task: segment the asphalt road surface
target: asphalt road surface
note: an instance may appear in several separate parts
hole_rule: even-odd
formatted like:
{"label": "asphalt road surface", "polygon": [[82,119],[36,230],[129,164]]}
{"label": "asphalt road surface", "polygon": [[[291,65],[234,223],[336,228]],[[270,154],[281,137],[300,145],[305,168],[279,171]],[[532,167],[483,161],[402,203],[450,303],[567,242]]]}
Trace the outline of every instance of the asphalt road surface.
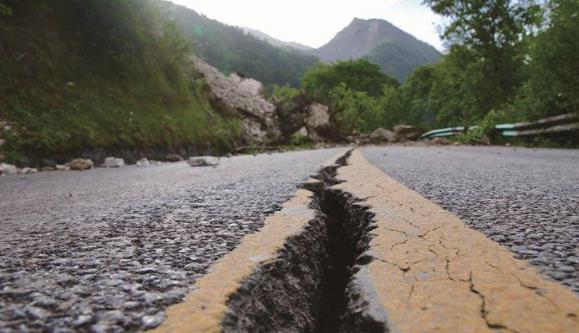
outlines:
{"label": "asphalt road surface", "polygon": [[553,278],[579,294],[579,150],[553,150],[497,147],[393,147],[368,148],[363,151],[366,158],[395,179],[462,218],[467,224],[513,251],[519,257],[525,259]]}
{"label": "asphalt road surface", "polygon": [[[196,279],[204,274],[210,264],[236,247],[243,236],[259,229],[266,218],[295,193],[296,187],[317,171],[323,163],[344,149],[326,150],[225,158],[217,168],[192,168],[183,162],[144,168],[99,169],[86,172],[55,172],[26,176],[0,177],[0,332],[50,331],[55,332],[117,332],[155,327],[164,320],[164,309],[182,299]],[[537,150],[506,148],[440,147],[390,147],[364,148],[363,153],[373,163],[401,182],[458,215],[469,225],[509,248],[573,290],[579,293],[579,150]]]}
{"label": "asphalt road surface", "polygon": [[55,332],[116,332],[154,327],[164,319],[164,308],[183,299],[193,281],[205,273],[207,266],[235,247],[244,235],[258,230],[267,216],[295,193],[297,187],[318,171],[322,164],[341,150],[326,150],[227,158],[216,168],[191,168],[185,162],[143,168],[99,169],[83,172],[54,172],[25,176],[0,177],[0,332],[50,331]]}

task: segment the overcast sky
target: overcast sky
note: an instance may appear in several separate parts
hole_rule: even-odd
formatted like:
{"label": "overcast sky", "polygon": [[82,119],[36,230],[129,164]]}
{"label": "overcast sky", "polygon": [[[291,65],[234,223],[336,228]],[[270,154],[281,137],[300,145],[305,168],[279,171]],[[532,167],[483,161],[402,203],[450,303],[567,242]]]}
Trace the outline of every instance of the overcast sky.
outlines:
{"label": "overcast sky", "polygon": [[435,25],[440,19],[428,8],[421,4],[423,0],[170,0],[176,3],[184,5],[219,21],[232,25],[257,29],[273,37],[286,41],[294,41],[314,47],[318,47],[326,43],[338,32],[350,23],[354,17],[363,18],[381,18],[387,20],[418,38],[442,50],[442,44],[438,36]]}

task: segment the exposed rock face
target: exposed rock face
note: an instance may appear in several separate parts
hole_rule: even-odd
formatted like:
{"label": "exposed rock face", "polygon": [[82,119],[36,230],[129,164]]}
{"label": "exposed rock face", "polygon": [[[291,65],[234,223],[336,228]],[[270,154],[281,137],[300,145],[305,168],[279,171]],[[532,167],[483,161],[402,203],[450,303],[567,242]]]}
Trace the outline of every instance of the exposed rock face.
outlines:
{"label": "exposed rock face", "polygon": [[80,159],[75,159],[70,162],[69,166],[71,170],[82,171],[91,169],[94,167],[94,163],[89,159],[82,159],[78,158]]}
{"label": "exposed rock face", "polygon": [[389,130],[387,130],[382,128],[378,128],[373,132],[372,133],[370,137],[373,142],[388,142],[393,140],[395,136],[395,133]]}
{"label": "exposed rock face", "polygon": [[233,81],[238,84],[239,88],[244,91],[249,93],[254,96],[259,96],[265,99],[265,90],[263,85],[261,82],[251,78],[249,78],[238,72],[233,72],[229,78]]}
{"label": "exposed rock face", "polygon": [[194,77],[205,79],[211,91],[212,97],[214,101],[239,114],[243,119],[242,124],[242,128],[249,140],[256,143],[264,143],[278,140],[281,134],[279,130],[275,106],[263,98],[260,94],[263,88],[262,84],[252,79],[243,78],[238,73],[229,78],[224,75],[216,69],[195,56],[191,56],[190,60]]}

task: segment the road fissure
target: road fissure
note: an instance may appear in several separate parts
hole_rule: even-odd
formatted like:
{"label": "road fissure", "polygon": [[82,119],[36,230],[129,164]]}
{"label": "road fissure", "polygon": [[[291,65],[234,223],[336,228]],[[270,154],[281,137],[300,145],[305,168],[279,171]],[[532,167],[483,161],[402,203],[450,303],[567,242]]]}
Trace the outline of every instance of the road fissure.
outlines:
{"label": "road fissure", "polygon": [[223,321],[224,332],[251,331],[275,331],[290,327],[305,332],[324,332],[356,331],[362,328],[366,332],[385,332],[383,322],[377,322],[371,317],[361,315],[360,309],[368,306],[368,301],[359,293],[355,276],[365,266],[371,262],[372,258],[367,252],[373,228],[373,217],[363,205],[363,201],[355,198],[349,194],[332,188],[337,182],[335,177],[338,168],[347,164],[348,153],[335,164],[324,168],[316,178],[320,181],[308,184],[304,186],[314,194],[312,207],[316,212],[316,217],[302,233],[287,240],[275,261],[262,265],[248,278],[243,282],[237,292],[229,298],[228,309]]}

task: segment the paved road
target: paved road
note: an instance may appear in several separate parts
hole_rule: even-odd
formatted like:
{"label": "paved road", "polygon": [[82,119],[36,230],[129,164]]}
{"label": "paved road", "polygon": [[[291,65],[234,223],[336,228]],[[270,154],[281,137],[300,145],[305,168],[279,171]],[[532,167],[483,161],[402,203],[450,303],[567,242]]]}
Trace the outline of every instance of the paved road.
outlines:
{"label": "paved road", "polygon": [[296,192],[296,187],[318,171],[321,164],[336,154],[340,150],[322,150],[305,152],[226,158],[218,168],[192,168],[182,162],[146,168],[127,167],[113,170],[99,169],[81,173],[69,172],[43,173],[31,176],[0,177],[0,332],[42,331],[65,332],[79,331],[110,332],[140,329],[157,325],[164,317],[163,309],[183,298],[192,282],[204,273],[208,265],[235,247],[243,236],[260,228],[265,218]]}
{"label": "paved road", "polygon": [[456,214],[472,227],[484,233],[492,239],[509,248],[520,257],[539,267],[544,272],[579,294],[579,150],[545,150],[487,147],[392,147],[367,148],[363,152],[367,158],[397,180]]}

